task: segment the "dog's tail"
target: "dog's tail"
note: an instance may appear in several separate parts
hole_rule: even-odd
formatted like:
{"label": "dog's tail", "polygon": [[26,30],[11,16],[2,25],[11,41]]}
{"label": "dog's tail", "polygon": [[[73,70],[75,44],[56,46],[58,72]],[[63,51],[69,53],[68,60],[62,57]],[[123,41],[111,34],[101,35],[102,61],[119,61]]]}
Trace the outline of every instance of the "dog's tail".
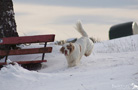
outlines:
{"label": "dog's tail", "polygon": [[75,28],[82,36],[87,37],[88,37],[88,35],[83,28],[81,22],[79,21],[76,23],[76,27]]}

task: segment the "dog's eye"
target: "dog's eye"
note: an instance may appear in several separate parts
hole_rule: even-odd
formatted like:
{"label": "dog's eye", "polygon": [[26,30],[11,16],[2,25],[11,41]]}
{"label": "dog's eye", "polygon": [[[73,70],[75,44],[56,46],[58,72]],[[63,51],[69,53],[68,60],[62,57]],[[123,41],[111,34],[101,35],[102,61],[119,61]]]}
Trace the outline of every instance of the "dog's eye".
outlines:
{"label": "dog's eye", "polygon": [[66,48],[70,50],[71,48],[72,47],[68,47]]}
{"label": "dog's eye", "polygon": [[66,47],[69,49],[72,47],[68,46]]}
{"label": "dog's eye", "polygon": [[67,49],[71,51],[73,49],[71,47],[67,47]]}

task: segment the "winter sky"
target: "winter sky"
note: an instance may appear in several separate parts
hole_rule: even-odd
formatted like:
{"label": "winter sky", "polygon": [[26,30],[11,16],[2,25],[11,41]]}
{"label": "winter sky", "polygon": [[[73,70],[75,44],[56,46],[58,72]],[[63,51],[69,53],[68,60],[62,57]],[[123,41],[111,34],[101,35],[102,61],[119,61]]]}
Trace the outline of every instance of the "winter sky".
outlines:
{"label": "winter sky", "polygon": [[74,29],[75,24],[77,20],[81,20],[84,27],[84,28],[91,38],[91,36],[92,36],[101,40],[107,40],[108,38],[108,32],[111,26],[116,24],[121,23],[132,21],[138,22],[138,0],[13,0],[14,5],[15,15],[17,26],[17,31],[18,31],[20,35],[28,35],[49,34],[56,34],[56,40],[60,40],[69,38],[80,37],[79,33]]}

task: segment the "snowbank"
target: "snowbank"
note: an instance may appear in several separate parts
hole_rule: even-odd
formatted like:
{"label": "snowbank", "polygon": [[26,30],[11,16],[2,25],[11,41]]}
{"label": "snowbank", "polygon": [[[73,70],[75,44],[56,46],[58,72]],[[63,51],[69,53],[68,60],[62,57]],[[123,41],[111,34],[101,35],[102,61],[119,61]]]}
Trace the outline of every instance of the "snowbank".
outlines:
{"label": "snowbank", "polygon": [[[59,51],[60,47],[62,46],[53,45],[53,52],[49,54],[46,54],[46,58],[48,61],[47,63],[43,63],[43,68],[37,72],[35,71],[29,71],[25,69],[24,69],[17,64],[13,66],[12,65],[8,65],[8,66],[2,68],[0,72],[0,89],[3,90],[132,90],[133,87],[138,85],[138,54],[137,44],[138,45],[137,39],[138,41],[138,36],[130,36],[132,37],[128,37],[109,41],[107,41],[95,44],[93,53],[88,57],[82,57],[81,64],[78,66],[70,68],[67,68],[67,63],[65,57]],[[39,56],[34,55],[33,59]],[[136,86],[134,90],[137,90]],[[9,58],[12,60],[14,58]],[[19,56],[17,59],[20,59]],[[124,41],[127,40],[126,42]]]}
{"label": "snowbank", "polygon": [[138,35],[133,35],[131,36],[125,37],[117,39],[109,40],[110,41],[105,41],[100,43],[96,43],[94,50],[94,52],[99,53],[112,53],[127,52],[138,51]]}

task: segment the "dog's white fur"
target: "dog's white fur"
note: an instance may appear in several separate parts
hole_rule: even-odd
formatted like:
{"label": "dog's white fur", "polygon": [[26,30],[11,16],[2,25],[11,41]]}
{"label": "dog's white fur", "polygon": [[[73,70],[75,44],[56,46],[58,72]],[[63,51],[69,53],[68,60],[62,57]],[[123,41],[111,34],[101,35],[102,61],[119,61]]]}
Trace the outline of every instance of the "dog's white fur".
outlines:
{"label": "dog's white fur", "polygon": [[62,46],[61,51],[65,56],[67,60],[68,64],[68,67],[72,67],[78,65],[80,63],[80,59],[81,59],[83,55],[88,56],[92,53],[93,45],[93,43],[89,38],[87,34],[83,28],[80,21],[78,21],[76,25],[76,29],[82,36],[81,38],[77,39],[78,40],[74,43],[67,43]]}

